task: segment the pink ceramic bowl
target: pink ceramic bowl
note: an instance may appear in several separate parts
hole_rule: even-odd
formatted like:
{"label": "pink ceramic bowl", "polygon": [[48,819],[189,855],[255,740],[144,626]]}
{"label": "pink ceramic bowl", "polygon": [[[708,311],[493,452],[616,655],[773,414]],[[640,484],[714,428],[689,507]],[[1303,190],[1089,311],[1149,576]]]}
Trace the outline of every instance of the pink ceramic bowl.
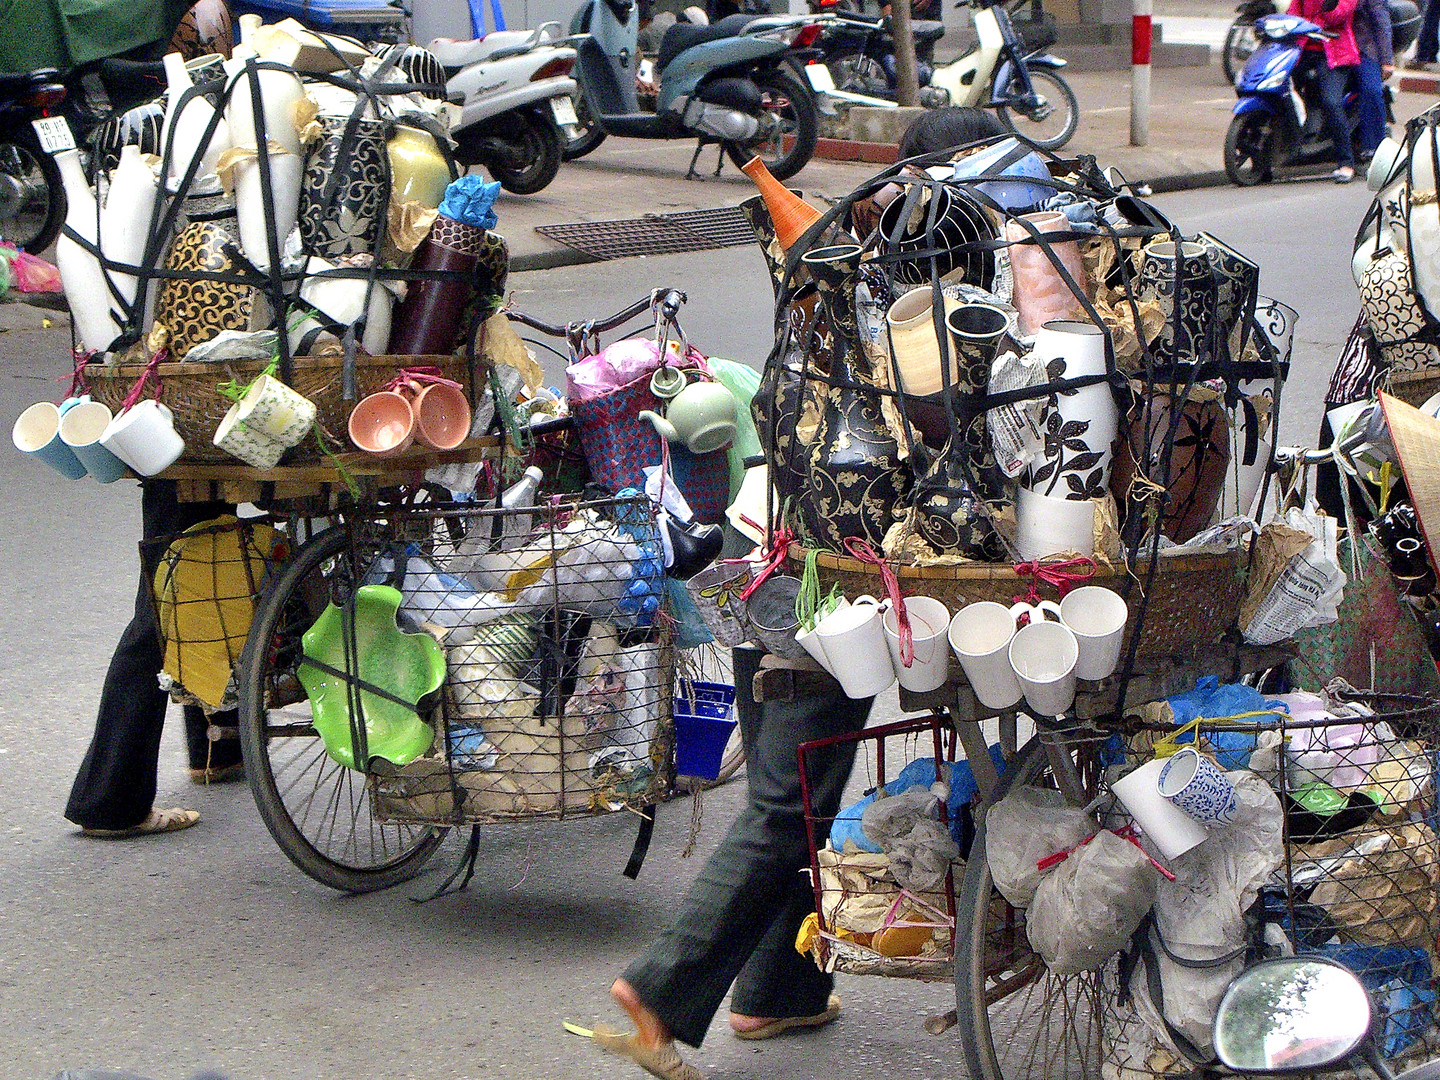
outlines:
{"label": "pink ceramic bowl", "polygon": [[434,450],[450,450],[459,446],[469,435],[472,416],[469,403],[463,391],[457,387],[432,383],[421,388],[410,400],[416,421],[416,437],[421,444]]}
{"label": "pink ceramic bowl", "polygon": [[353,443],[362,450],[383,458],[393,457],[401,453],[412,444],[415,434],[415,415],[410,403],[403,395],[392,391],[385,391],[370,395],[358,403],[351,412],[348,424],[349,435]]}

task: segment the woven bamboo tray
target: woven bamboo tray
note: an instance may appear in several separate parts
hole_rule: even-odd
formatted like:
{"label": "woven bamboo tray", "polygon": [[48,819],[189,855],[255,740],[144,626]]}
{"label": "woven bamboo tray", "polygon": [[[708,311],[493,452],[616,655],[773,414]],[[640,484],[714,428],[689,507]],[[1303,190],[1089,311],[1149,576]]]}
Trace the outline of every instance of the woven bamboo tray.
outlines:
{"label": "woven bamboo tray", "polygon": [[1431,396],[1440,393],[1440,370],[1434,369],[1391,373],[1388,378],[1390,393],[1407,403],[1419,409]]}
{"label": "woven bamboo tray", "polygon": [[[1182,656],[1199,646],[1214,642],[1235,625],[1245,593],[1240,553],[1161,558],[1150,588],[1142,639],[1137,655],[1146,658]],[[1008,564],[977,564],[921,567],[891,564],[903,595],[925,595],[943,602],[953,612],[971,602],[994,601],[1008,606],[1028,593],[1030,578],[1021,578]],[[837,585],[849,597],[865,594],[883,598],[883,584],[876,567],[850,557],[820,551],[816,561],[823,592]],[[1127,642],[1133,630],[1139,605],[1138,579],[1144,581],[1148,565],[1143,560],[1133,577],[1124,571],[1098,567],[1087,583],[1112,588],[1127,598],[1131,612]],[[788,556],[795,574],[803,572],[806,551],[792,546]],[[1043,598],[1057,599],[1053,589],[1042,583],[1037,587]]]}
{"label": "woven bamboo tray", "polygon": [[[181,463],[237,463],[235,458],[212,444],[214,433],[233,402],[220,393],[219,386],[232,379],[243,387],[267,369],[269,360],[215,362],[161,363],[156,370],[161,382],[160,400],[174,413],[174,426],[187,445]],[[355,403],[342,400],[342,359],[338,357],[304,357],[292,359],[291,387],[317,405],[317,423],[348,448],[348,414]],[[423,355],[355,357],[357,400],[386,388],[402,367],[437,367],[444,376],[457,382],[471,397],[471,381],[468,361],[463,357]],[[84,373],[91,397],[116,411],[145,370],[144,364],[89,365]],[[285,460],[290,464],[318,461],[323,455],[312,436],[290,451]]]}

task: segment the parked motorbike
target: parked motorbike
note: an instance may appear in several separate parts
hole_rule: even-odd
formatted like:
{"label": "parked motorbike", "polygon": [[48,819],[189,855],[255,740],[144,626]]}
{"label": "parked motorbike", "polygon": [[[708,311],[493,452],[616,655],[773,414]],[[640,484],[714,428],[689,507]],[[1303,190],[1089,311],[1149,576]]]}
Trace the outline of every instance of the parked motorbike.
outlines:
{"label": "parked motorbike", "polygon": [[[897,74],[893,34],[889,17],[875,18],[842,10],[833,10],[834,20],[827,25],[820,37],[821,61],[829,71],[836,88],[840,91],[894,100],[897,87]],[[912,25],[915,48],[917,81],[920,87],[920,105],[932,107],[947,104],[949,95],[929,85],[933,74],[935,44],[945,33],[943,22],[916,20]]]}
{"label": "parked motorbike", "polygon": [[1259,41],[1255,32],[1255,23],[1259,18],[1279,12],[1279,7],[1275,0],[1247,0],[1236,7],[1237,16],[1228,29],[1221,56],[1222,67],[1227,82],[1233,85],[1239,73],[1258,47]]}
{"label": "parked motorbike", "polygon": [[[1244,970],[1227,988],[1216,1013],[1212,1040],[1219,1065],[1238,1075],[1339,1073],[1366,1064],[1380,1080],[1440,1080],[1440,1061],[1431,1061],[1408,1070],[1396,1077],[1382,1057],[1378,1041],[1376,1008],[1364,983],[1347,968],[1320,956],[1296,956],[1263,961]],[[1217,1075],[1218,1070],[1205,1069],[1205,1076]]]}
{"label": "parked motorbike", "polygon": [[[1225,140],[1224,165],[1228,179],[1237,186],[1252,186],[1270,181],[1278,168],[1315,165],[1334,161],[1336,148],[1325,127],[1314,71],[1297,78],[1294,74],[1306,40],[1323,40],[1332,36],[1316,24],[1295,15],[1269,15],[1258,18],[1254,26],[1261,44],[1242,70],[1235,86],[1238,99]],[[1418,25],[1418,14],[1412,22],[1399,4],[1414,8],[1410,0],[1392,0],[1392,13],[1402,17],[1394,21],[1392,36],[1396,53],[1411,44]],[[1358,95],[1352,88],[1344,96],[1349,136],[1353,139],[1358,122]],[[1385,89],[1388,121],[1394,123],[1391,90]]]}
{"label": "parked motorbike", "polygon": [[811,91],[794,67],[794,50],[807,48],[821,32],[814,16],[728,16],[711,25],[677,24],[666,30],[651,75],[658,88],[654,112],[642,109],[637,90],[639,12],[633,0],[586,0],[572,21],[571,30],[579,51],[576,68],[578,125],[565,154],[572,159],[592,151],[609,134],[652,139],[697,138],[697,148],[686,177],[695,176],[694,166],[704,145],[717,143],[738,166],[758,155],[779,180],[793,176],[811,159],[818,135],[817,107]]}
{"label": "parked motorbike", "polygon": [[472,41],[435,40],[428,47],[445,68],[447,92],[461,104],[461,118],[450,132],[457,143],[456,158],[463,165],[482,165],[506,190],[519,194],[533,194],[545,188],[558,174],[565,142],[562,127],[572,129],[579,123],[572,100],[577,84],[571,73],[576,61],[576,51],[565,44],[560,24],[551,21],[534,30],[498,31]]}
{"label": "parked motorbike", "polygon": [[42,69],[24,74],[0,74],[0,238],[34,254],[40,254],[54,241],[64,221],[66,204],[60,173],[51,154],[74,144],[66,124],[54,116],[67,94],[55,69]]}

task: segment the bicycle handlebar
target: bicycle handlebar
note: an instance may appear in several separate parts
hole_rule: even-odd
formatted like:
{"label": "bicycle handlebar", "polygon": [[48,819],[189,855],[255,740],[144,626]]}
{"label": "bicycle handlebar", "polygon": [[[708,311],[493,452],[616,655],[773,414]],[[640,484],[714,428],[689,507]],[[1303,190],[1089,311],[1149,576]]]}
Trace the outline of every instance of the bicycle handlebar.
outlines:
{"label": "bicycle handlebar", "polygon": [[688,298],[686,294],[678,290],[657,288],[646,298],[635,303],[605,319],[569,323],[562,326],[551,325],[523,313],[514,311],[508,312],[509,317],[537,331],[549,336],[568,339],[576,329],[589,333],[601,333],[616,329],[647,310],[655,310],[660,318],[667,322],[674,322],[678,316],[680,307]]}

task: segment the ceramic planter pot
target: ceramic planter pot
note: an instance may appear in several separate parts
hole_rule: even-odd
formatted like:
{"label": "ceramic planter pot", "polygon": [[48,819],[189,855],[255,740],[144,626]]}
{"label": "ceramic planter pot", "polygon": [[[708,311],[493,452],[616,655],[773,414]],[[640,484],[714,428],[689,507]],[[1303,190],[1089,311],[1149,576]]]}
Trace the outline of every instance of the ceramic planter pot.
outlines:
{"label": "ceramic planter pot", "polygon": [[418,85],[422,88],[419,93],[437,100],[445,100],[446,71],[434,53],[420,46],[405,43],[396,43],[379,50],[375,55],[384,63],[393,63],[392,78]]}
{"label": "ceramic planter pot", "polygon": [[1242,357],[1257,302],[1260,270],[1258,265],[1209,233],[1200,232],[1197,241],[1207,250],[1216,284],[1216,315],[1225,352],[1224,359],[1237,361]]}
{"label": "ceramic planter pot", "polygon": [[[1035,334],[1045,323],[1055,320],[1082,319],[1086,317],[1080,300],[1061,276],[1044,249],[1032,239],[1030,232],[1020,221],[1028,222],[1041,233],[1068,233],[1072,227],[1065,215],[1057,210],[1021,215],[1019,220],[1006,223],[1005,238],[1011,245],[1008,250],[1014,280],[1012,301],[1018,312],[1020,332],[1027,335]],[[1049,247],[1081,291],[1088,291],[1088,286],[1078,245],[1074,240],[1051,242]]]}
{"label": "ceramic planter pot", "polygon": [[[155,319],[170,332],[169,346],[172,358],[182,360],[191,347],[215,338],[222,330],[248,330],[254,301],[253,288],[216,281],[165,279],[158,290]],[[223,205],[203,213],[195,212],[190,222],[176,235],[165,264],[167,270],[196,271],[218,274],[239,272],[240,267],[237,223],[234,205]]]}
{"label": "ceramic planter pot", "polygon": [[[1098,384],[1065,390],[1051,396],[1044,417],[1044,455],[1022,478],[1023,485],[1045,496],[1081,501],[1101,497],[1109,487],[1119,414],[1108,383]],[[1048,380],[1073,379],[1106,373],[1104,334],[1098,326],[1084,321],[1056,321],[1047,323],[1035,337],[1034,352],[1045,364]]]}
{"label": "ceramic planter pot", "polygon": [[1158,365],[1169,368],[1181,364],[1203,364],[1215,359],[1218,353],[1217,312],[1217,287],[1208,250],[1200,243],[1186,242],[1177,247],[1174,242],[1166,241],[1148,245],[1141,254],[1141,296],[1157,301],[1166,320],[1156,337],[1148,343]]}
{"label": "ceramic planter pot", "polygon": [[299,203],[299,221],[302,243],[307,253],[329,259],[360,253],[373,253],[380,237],[388,184],[385,126],[378,121],[360,120],[351,125],[348,121],[327,116],[320,119],[324,135],[312,145],[306,157]]}
{"label": "ceramic planter pot", "polygon": [[803,351],[811,341],[819,338],[818,320],[824,319],[815,284],[807,280],[795,293],[783,315],[786,345],[779,355],[766,365],[751,404],[752,418],[777,491],[782,498],[801,494],[806,487],[808,470],[808,443],[802,440],[798,431],[806,390],[802,377]]}
{"label": "ceramic planter pot", "polygon": [[[1230,424],[1221,402],[1190,400],[1182,406],[1169,464],[1168,482],[1169,498],[1161,528],[1165,535],[1179,544],[1189,540],[1210,523],[1225,484],[1230,460]],[[1165,481],[1163,454],[1174,407],[1173,399],[1164,394],[1156,394],[1149,411],[1150,431],[1146,439],[1147,408],[1142,401],[1131,408],[1126,429],[1117,449],[1111,487],[1122,513],[1133,513],[1138,503],[1127,503],[1138,471],[1137,461],[1144,461],[1144,473],[1157,484]]]}
{"label": "ceramic planter pot", "polygon": [[160,154],[163,148],[162,135],[166,110],[166,98],[162,97],[135,107],[119,115],[109,118],[99,126],[91,137],[92,145],[99,156],[101,168],[108,172],[119,164],[121,154],[125,146],[136,146],[142,154]]}
{"label": "ceramic planter pot", "polygon": [[906,191],[892,199],[880,214],[879,230],[885,252],[906,256],[891,264],[891,274],[897,282],[914,285],[932,281],[932,271],[941,278],[959,271],[966,282],[990,289],[994,281],[996,260],[993,253],[968,247],[993,238],[994,233],[985,215],[960,189],[943,186],[910,185]]}
{"label": "ceramic planter pot", "polygon": [[[940,355],[940,337],[945,333],[942,322],[935,317],[932,288],[923,286],[905,293],[892,305],[886,315],[891,355],[899,372],[900,388],[909,395],[923,397],[941,392],[943,367]],[[954,344],[949,342],[949,383],[958,389],[960,374],[960,359]],[[947,317],[960,305],[950,297],[942,297],[942,317]]]}
{"label": "ceramic planter pot", "polygon": [[1414,371],[1440,363],[1440,351],[1434,346],[1414,339],[1426,326],[1425,314],[1413,289],[1408,257],[1403,250],[1383,250],[1371,259],[1361,275],[1361,306],[1383,356],[1394,371]]}
{"label": "ceramic planter pot", "polygon": [[352,442],[362,450],[381,458],[398,456],[413,443],[415,435],[415,417],[409,399],[393,390],[368,395],[354,407],[348,421],[348,431]]}

